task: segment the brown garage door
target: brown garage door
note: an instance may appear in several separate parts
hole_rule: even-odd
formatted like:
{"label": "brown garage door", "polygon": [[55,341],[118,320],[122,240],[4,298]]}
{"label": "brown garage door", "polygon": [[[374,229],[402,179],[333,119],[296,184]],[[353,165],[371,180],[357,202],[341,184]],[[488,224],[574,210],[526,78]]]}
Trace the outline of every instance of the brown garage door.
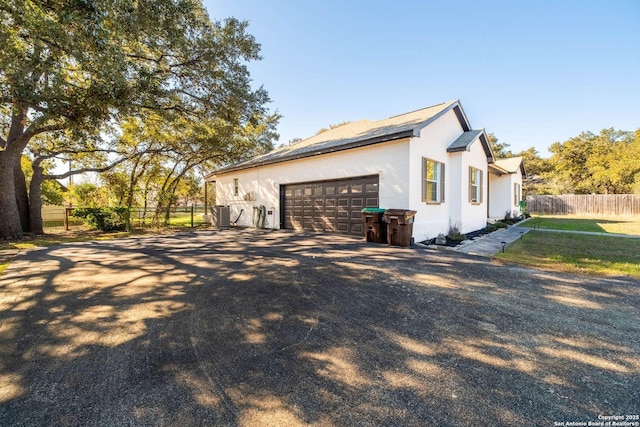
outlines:
{"label": "brown garage door", "polygon": [[363,231],[361,211],[364,207],[378,207],[379,201],[379,180],[377,175],[339,180],[311,182],[281,186],[282,226],[288,229],[333,232],[359,235],[363,235]]}

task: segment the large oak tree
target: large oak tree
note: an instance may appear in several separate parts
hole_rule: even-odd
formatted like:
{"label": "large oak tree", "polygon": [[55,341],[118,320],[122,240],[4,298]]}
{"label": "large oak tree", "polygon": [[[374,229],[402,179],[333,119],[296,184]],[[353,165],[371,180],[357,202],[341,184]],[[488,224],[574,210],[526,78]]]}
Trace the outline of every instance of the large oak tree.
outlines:
{"label": "large oak tree", "polygon": [[125,115],[134,115],[143,110],[177,113],[194,120],[199,118],[224,122],[230,126],[240,126],[266,113],[267,93],[261,88],[253,90],[245,62],[259,58],[259,45],[246,31],[246,23],[231,19],[220,22],[211,20],[199,0],[4,0],[0,5],[0,148],[0,237],[9,238],[18,237],[30,228],[28,193],[20,163],[21,156],[37,135],[52,132],[72,132],[75,141],[99,131],[103,124],[116,122]]}

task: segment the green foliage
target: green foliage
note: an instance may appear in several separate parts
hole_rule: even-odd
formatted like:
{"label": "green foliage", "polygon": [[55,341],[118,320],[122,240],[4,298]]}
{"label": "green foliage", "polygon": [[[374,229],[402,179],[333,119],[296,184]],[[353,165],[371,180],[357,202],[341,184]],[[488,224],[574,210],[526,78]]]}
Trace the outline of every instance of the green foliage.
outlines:
{"label": "green foliage", "polygon": [[633,192],[640,181],[640,132],[617,131],[611,128],[602,130],[598,136],[590,132],[585,132],[562,143],[555,143],[549,148],[553,155],[551,159],[553,170],[551,171],[564,186],[564,191],[580,194],[624,194]]}
{"label": "green foliage", "polygon": [[124,207],[108,208],[103,208],[92,207],[88,208],[78,208],[74,209],[72,215],[80,218],[84,218],[87,224],[94,229],[106,232],[117,231],[125,231],[127,227],[127,223],[129,214],[129,209]]}
{"label": "green foliage", "polygon": [[60,206],[64,204],[65,193],[62,186],[58,182],[54,180],[48,180],[43,182],[41,189],[41,195],[43,203],[50,205],[55,205]]}
{"label": "green foliage", "polygon": [[488,224],[485,228],[486,231],[488,232],[492,232],[496,231],[500,228],[497,223],[491,223],[493,224]]}
{"label": "green foliage", "polygon": [[511,145],[507,143],[499,143],[497,138],[494,134],[490,133],[487,135],[490,146],[496,159],[514,157],[513,153],[506,149]]}
{"label": "green foliage", "polygon": [[[247,31],[247,23],[232,18],[221,21],[211,21],[201,0],[150,0],[143,2],[119,0],[108,1],[54,2],[5,0],[0,7],[0,144],[0,158],[6,166],[15,166],[20,160],[19,155],[30,150],[34,160],[59,159],[80,167],[72,173],[78,173],[87,168],[104,168],[115,149],[117,134],[103,138],[107,124],[117,126],[123,118],[153,111],[175,127],[174,133],[196,135],[191,141],[189,155],[197,151],[206,152],[211,142],[225,147],[224,153],[235,153],[226,157],[217,152],[208,159],[189,160],[189,167],[209,161],[223,163],[269,149],[279,116],[267,111],[268,95],[262,87],[254,88],[246,62],[260,59],[260,46]],[[0,236],[18,235],[18,209],[17,200],[26,200],[26,194],[8,194],[0,204]],[[116,153],[122,160],[140,154],[140,147],[130,143],[128,151]],[[185,155],[186,135],[181,141],[181,150],[165,149],[179,159]],[[0,185],[10,179],[11,167],[3,167]],[[55,135],[52,141],[35,141],[38,135]],[[18,186],[7,186],[0,191],[15,192]],[[189,122],[187,127],[181,127],[176,118]],[[46,176],[46,180],[64,176]]]}
{"label": "green foliage", "polygon": [[448,233],[446,237],[451,241],[460,242],[466,239],[466,235],[460,231],[461,226],[456,223],[457,224],[450,225],[450,227]]}
{"label": "green foliage", "polygon": [[72,204],[80,206],[90,207],[94,207],[100,204],[99,201],[99,188],[95,184],[89,183],[80,183],[72,186]]}

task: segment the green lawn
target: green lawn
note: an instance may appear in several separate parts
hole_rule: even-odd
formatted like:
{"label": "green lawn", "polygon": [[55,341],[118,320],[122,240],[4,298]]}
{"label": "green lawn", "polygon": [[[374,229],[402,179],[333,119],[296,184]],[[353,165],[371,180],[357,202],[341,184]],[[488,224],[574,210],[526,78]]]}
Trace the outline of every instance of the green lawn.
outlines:
{"label": "green lawn", "polygon": [[587,274],[612,276],[621,275],[636,277],[640,277],[640,239],[625,238],[567,233],[554,233],[539,231],[532,231],[508,247],[505,253],[498,254],[496,258],[502,260],[547,270]]}
{"label": "green lawn", "polygon": [[533,217],[521,224],[520,226],[532,228],[595,232],[640,235],[640,217],[591,217],[569,216],[539,216]]}

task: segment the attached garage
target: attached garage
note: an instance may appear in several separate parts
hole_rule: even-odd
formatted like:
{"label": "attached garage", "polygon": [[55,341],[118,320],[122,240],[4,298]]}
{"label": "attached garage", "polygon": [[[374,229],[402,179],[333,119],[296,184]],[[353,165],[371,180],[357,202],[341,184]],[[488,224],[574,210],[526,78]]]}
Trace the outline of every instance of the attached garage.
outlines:
{"label": "attached garage", "polygon": [[215,204],[228,206],[237,226],[300,230],[307,232],[336,233],[364,236],[361,209],[368,207],[391,209],[407,209],[416,211],[412,237],[418,242],[448,233],[456,223],[464,233],[484,228],[487,220],[487,169],[494,159],[486,133],[481,129],[473,130],[458,100],[456,100],[376,121],[364,120],[349,122],[303,140],[285,144],[267,153],[219,169],[205,178],[210,182],[215,182]]}
{"label": "attached garage", "polygon": [[281,185],[280,196],[282,209],[281,228],[314,231],[333,232],[357,235],[363,235],[361,210],[366,207],[379,207],[379,177],[375,176],[355,177],[346,179],[326,181],[320,181]]}

